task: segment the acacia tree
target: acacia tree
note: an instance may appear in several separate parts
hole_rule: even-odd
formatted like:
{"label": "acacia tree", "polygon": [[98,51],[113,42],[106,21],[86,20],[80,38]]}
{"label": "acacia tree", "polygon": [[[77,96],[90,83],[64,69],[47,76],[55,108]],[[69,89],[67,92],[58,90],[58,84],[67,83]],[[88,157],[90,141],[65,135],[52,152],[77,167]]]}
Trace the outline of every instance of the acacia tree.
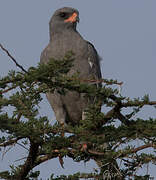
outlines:
{"label": "acacia tree", "polygon": [[[147,94],[142,98],[130,99],[119,94],[118,88],[112,88],[111,85],[122,85],[115,80],[101,79],[102,87],[96,87],[92,85],[93,79],[87,79],[83,80],[78,78],[78,74],[68,77],[67,73],[70,69],[74,60],[72,53],[68,53],[63,59],[58,61],[53,59],[46,65],[40,64],[36,67],[30,67],[27,71],[22,67],[0,43],[0,46],[21,70],[20,72],[10,71],[7,76],[0,78],[0,132],[4,135],[0,137],[0,145],[1,149],[20,142],[20,144],[28,149],[28,155],[23,164],[16,167],[12,166],[12,171],[0,172],[0,178],[10,180],[31,180],[36,178],[40,175],[38,171],[34,172],[33,168],[46,161],[58,157],[61,165],[63,166],[63,157],[67,156],[71,158],[76,162],[83,161],[88,161],[93,158],[100,167],[100,171],[96,171],[91,173],[77,173],[73,175],[56,177],[55,172],[51,172],[50,180],[74,180],[82,178],[103,179],[124,179],[128,178],[143,179],[149,179],[150,175],[146,174],[141,176],[136,175],[137,170],[145,164],[151,163],[155,164],[156,158],[155,152],[156,142],[156,119],[152,118],[147,119],[135,118],[137,113],[146,105],[155,107],[156,101],[150,101]],[[79,124],[73,127],[69,125],[67,127],[63,127],[56,123],[52,126],[50,120],[45,116],[40,116],[39,111],[39,104],[42,100],[41,94],[56,90],[61,94],[65,94],[66,90],[75,91],[80,93],[84,93],[89,97],[96,97],[97,102],[86,111],[87,116],[84,122],[81,119]],[[104,113],[99,111],[99,102],[105,107]],[[149,154],[144,150],[150,147],[154,152]],[[130,109],[125,113],[122,109]],[[71,134],[66,137],[66,133]],[[136,141],[140,142],[138,146]]]}

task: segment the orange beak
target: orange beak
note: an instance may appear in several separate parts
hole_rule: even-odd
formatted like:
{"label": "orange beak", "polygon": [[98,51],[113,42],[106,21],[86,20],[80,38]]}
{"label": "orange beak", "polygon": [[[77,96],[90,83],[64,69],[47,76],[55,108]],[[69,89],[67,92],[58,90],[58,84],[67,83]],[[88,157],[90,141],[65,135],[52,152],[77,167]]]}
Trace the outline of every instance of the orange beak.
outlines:
{"label": "orange beak", "polygon": [[78,17],[77,13],[74,12],[68,19],[64,20],[64,22],[71,22],[72,23],[78,21]]}

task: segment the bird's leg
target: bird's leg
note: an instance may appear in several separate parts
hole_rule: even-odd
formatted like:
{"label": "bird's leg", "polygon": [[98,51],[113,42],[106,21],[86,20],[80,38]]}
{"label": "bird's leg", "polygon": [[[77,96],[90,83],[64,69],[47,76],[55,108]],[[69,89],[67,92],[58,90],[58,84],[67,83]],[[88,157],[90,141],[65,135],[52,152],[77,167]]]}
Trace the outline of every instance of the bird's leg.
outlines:
{"label": "bird's leg", "polygon": [[86,112],[85,109],[82,113],[82,120],[85,120],[87,115],[86,116]]}
{"label": "bird's leg", "polygon": [[[83,142],[82,144],[81,151],[86,152],[88,147],[87,143]],[[85,120],[86,118],[86,114],[85,109],[82,113],[82,120]]]}
{"label": "bird's leg", "polygon": [[85,116],[86,118],[85,113],[83,110],[82,116],[82,120],[85,120]]}

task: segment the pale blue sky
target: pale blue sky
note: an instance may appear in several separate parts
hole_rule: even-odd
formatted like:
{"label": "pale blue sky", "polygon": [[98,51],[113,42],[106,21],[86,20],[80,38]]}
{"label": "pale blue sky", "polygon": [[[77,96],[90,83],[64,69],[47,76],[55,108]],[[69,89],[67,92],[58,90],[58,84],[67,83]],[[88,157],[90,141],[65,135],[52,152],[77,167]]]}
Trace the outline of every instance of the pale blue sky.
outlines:
{"label": "pale blue sky", "polygon": [[[39,61],[41,51],[47,44],[49,40],[49,30],[48,23],[54,11],[59,8],[66,6],[77,8],[80,13],[80,22],[78,25],[78,30],[85,39],[93,43],[103,60],[101,63],[103,77],[117,79],[124,82],[122,90],[122,94],[132,97],[142,96],[148,93],[152,99],[156,99],[155,71],[156,65],[156,0],[100,0],[102,1],[80,0],[76,1],[72,0],[29,0],[25,1],[17,0],[6,0],[1,2],[0,7],[0,41],[11,53],[18,61],[22,65],[26,68],[37,65]],[[74,166],[71,160],[67,159],[65,162],[65,170],[61,169],[58,160],[52,161],[48,161],[36,169],[41,169],[41,176],[44,180],[52,172],[59,174],[64,173],[74,172]],[[21,149],[21,147],[17,147],[15,150],[11,150],[4,158],[2,161],[0,158],[0,170],[8,168],[8,161],[14,164],[14,160],[18,159],[26,155]],[[0,50],[0,59],[1,63],[0,68],[0,76],[6,75],[9,69],[19,70],[11,60],[7,57],[5,53]],[[49,116],[49,119],[54,119],[54,117],[50,107],[45,98],[41,106],[41,114]],[[143,117],[153,116],[156,114],[154,108],[144,108],[145,112],[139,114]],[[81,170],[88,171],[96,166],[94,163],[90,163],[85,166],[81,163],[78,168]],[[156,177],[155,172],[151,170],[153,175]]]}

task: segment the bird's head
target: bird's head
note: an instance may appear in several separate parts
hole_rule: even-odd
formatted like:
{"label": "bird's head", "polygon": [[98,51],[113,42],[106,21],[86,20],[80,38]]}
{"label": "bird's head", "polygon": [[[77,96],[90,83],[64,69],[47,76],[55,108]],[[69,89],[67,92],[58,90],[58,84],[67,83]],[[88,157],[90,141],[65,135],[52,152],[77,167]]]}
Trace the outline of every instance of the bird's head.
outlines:
{"label": "bird's head", "polygon": [[78,10],[77,10],[73,8],[67,7],[66,7],[56,10],[51,19],[49,23],[50,31],[51,32],[60,32],[60,33],[66,29],[71,29],[76,30],[77,21],[78,23],[79,21],[79,14]]}

